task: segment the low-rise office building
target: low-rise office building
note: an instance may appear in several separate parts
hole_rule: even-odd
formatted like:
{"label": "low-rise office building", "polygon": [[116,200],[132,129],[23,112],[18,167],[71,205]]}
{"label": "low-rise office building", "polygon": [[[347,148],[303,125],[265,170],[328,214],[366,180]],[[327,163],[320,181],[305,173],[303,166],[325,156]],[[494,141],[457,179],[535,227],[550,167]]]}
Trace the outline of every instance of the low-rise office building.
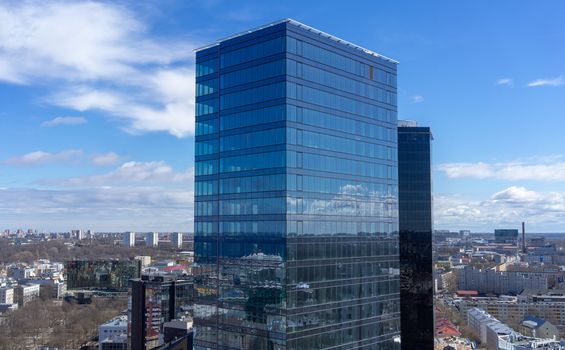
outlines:
{"label": "low-rise office building", "polygon": [[99,326],[99,350],[127,350],[127,343],[128,323],[127,316],[119,316]]}

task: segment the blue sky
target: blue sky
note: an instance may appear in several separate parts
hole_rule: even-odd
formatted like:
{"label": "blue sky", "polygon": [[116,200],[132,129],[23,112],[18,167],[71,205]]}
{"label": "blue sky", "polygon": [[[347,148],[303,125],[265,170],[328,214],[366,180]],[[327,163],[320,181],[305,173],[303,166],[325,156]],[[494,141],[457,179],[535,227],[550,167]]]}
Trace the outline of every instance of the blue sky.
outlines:
{"label": "blue sky", "polygon": [[193,201],[194,48],[225,36],[287,17],[399,60],[399,117],[431,126],[435,138],[433,151],[434,163],[435,225],[437,229],[470,229],[487,233],[497,227],[517,227],[525,219],[531,232],[565,232],[565,50],[565,3],[558,1],[528,2],[504,1],[453,2],[366,1],[286,2],[212,0],[208,1],[91,2],[67,1],[0,1],[0,203],[0,227],[13,229],[66,230],[79,227],[103,231],[191,230]]}

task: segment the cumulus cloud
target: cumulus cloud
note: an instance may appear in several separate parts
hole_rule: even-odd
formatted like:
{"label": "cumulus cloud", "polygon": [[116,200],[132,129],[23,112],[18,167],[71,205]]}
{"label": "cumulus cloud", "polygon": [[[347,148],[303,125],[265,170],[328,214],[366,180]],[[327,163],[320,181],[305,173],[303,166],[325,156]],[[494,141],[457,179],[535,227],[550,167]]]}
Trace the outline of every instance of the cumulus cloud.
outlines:
{"label": "cumulus cloud", "polygon": [[13,165],[20,165],[27,166],[43,164],[68,161],[76,159],[85,153],[81,150],[66,150],[56,153],[52,153],[41,151],[36,151],[19,156],[11,158],[5,161],[5,163]]}
{"label": "cumulus cloud", "polygon": [[152,38],[149,28],[135,13],[123,6],[111,3],[55,1],[51,2],[25,1],[0,4],[0,81],[30,85],[35,84],[54,85],[53,93],[44,99],[49,103],[79,111],[98,110],[115,119],[123,122],[124,129],[133,133],[163,131],[179,137],[193,134],[194,117],[193,48],[199,45],[184,37],[171,40]]}
{"label": "cumulus cloud", "polygon": [[550,157],[539,157],[523,160],[518,160],[510,162],[490,163],[479,162],[475,163],[455,163],[439,164],[438,169],[443,172],[450,178],[469,178],[486,179],[488,178],[513,181],[522,180],[549,181],[565,181],[565,163],[560,156],[554,156]]}
{"label": "cumulus cloud", "polygon": [[439,195],[434,197],[434,209],[436,228],[463,229],[469,228],[475,230],[490,231],[497,227],[518,227],[520,222],[525,221],[530,225],[540,231],[553,230],[557,227],[565,225],[565,192],[540,192],[517,186],[512,186],[495,193],[485,200],[469,200],[456,195]]}
{"label": "cumulus cloud", "polygon": [[496,83],[498,85],[512,87],[514,86],[514,82],[513,79],[509,78],[500,78],[502,79],[498,79]]}
{"label": "cumulus cloud", "polygon": [[41,124],[41,126],[45,127],[49,127],[63,125],[78,125],[85,124],[87,123],[87,119],[83,117],[73,117],[67,116],[65,117],[57,117],[53,119],[46,121]]}
{"label": "cumulus cloud", "polygon": [[421,103],[424,101],[424,97],[420,95],[415,95],[410,98],[410,101],[412,104]]}
{"label": "cumulus cloud", "polygon": [[550,79],[537,79],[527,84],[528,87],[532,87],[551,86],[559,86],[564,84],[565,82],[565,81],[562,75],[558,77]]}

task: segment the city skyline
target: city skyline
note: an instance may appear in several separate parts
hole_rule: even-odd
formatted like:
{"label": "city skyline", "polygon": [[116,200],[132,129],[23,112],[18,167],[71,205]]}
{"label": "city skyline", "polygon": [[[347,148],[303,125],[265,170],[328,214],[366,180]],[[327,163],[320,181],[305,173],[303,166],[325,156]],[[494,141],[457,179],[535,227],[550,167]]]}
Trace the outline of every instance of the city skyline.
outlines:
{"label": "city skyline", "polygon": [[463,4],[437,3],[433,5],[411,4],[411,12],[398,4],[363,5],[363,12],[340,3],[317,10],[297,1],[277,6],[251,2],[233,4],[216,0],[198,5],[177,2],[144,4],[95,2],[6,2],[0,2],[0,128],[5,131],[0,157],[0,224],[9,229],[33,227],[42,230],[69,230],[76,227],[89,227],[96,231],[192,231],[194,155],[194,48],[229,34],[283,18],[290,17],[399,60],[399,119],[411,119],[432,128],[436,139],[433,144],[435,229],[469,229],[488,233],[500,227],[518,228],[521,221],[526,221],[529,232],[562,232],[565,222],[560,214],[565,208],[565,161],[561,152],[565,145],[560,133],[565,78],[562,65],[565,49],[554,44],[565,39],[559,28],[564,5],[557,2],[513,7],[511,2]]}

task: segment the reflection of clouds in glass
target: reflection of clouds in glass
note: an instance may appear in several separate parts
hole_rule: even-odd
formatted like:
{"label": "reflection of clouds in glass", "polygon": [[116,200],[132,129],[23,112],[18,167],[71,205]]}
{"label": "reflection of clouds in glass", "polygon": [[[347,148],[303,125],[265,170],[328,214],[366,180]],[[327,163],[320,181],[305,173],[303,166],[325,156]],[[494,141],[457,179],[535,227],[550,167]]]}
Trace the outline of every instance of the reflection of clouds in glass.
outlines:
{"label": "reflection of clouds in glass", "polygon": [[340,194],[361,195],[367,195],[369,194],[368,190],[365,186],[361,185],[358,185],[348,184],[340,187]]}

